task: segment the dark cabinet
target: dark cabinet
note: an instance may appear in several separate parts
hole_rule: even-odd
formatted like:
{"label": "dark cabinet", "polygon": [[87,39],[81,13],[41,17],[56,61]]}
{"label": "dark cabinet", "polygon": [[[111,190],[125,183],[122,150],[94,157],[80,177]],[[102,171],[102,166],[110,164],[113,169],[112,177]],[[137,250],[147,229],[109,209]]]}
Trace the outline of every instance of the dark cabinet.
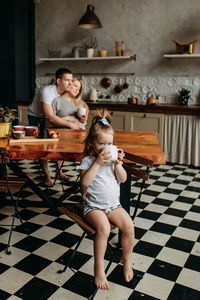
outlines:
{"label": "dark cabinet", "polygon": [[35,71],[35,66],[34,31],[34,0],[8,0],[1,2],[0,19],[0,33],[1,38],[0,57],[0,63],[1,67],[0,76],[1,87],[0,104],[4,106],[6,105],[10,107],[16,107],[19,100],[32,98],[34,93]]}

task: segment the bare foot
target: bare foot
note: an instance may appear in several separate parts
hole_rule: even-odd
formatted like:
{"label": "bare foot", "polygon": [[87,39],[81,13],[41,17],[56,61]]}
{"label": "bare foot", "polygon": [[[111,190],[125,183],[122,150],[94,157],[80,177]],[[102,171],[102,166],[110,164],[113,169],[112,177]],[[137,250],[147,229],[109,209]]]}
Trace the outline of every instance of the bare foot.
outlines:
{"label": "bare foot", "polygon": [[45,186],[48,187],[52,187],[53,186],[53,182],[52,182],[50,177],[46,177],[44,183]]}
{"label": "bare foot", "polygon": [[131,260],[125,259],[126,258],[121,258],[122,264],[123,262],[124,270],[124,277],[126,282],[130,282],[133,278],[134,274],[132,266]]}
{"label": "bare foot", "polygon": [[60,179],[65,180],[69,180],[72,178],[70,176],[64,175],[66,174],[59,172],[61,173],[57,174],[57,178]]}
{"label": "bare foot", "polygon": [[94,277],[95,283],[97,287],[98,288],[104,290],[109,290],[110,288],[110,286],[107,280],[104,270],[101,272],[102,271],[95,272],[95,276]]}

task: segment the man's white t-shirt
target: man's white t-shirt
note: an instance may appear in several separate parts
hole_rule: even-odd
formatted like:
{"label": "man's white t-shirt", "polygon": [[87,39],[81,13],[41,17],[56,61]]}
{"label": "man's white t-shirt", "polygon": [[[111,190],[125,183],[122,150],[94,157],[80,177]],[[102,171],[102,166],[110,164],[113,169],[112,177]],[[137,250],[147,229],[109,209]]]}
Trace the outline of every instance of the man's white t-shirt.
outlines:
{"label": "man's white t-shirt", "polygon": [[[115,207],[120,204],[119,198],[120,194],[120,188],[119,183],[116,178],[114,171],[114,167],[113,163],[109,163],[111,164],[102,165],[100,166],[98,171],[94,179],[91,184],[87,187],[86,192],[86,205],[89,206],[101,209],[107,209],[113,207]],[[85,170],[89,169],[92,164],[94,163],[95,159],[94,157],[90,157],[88,156],[83,158],[80,164],[77,168],[79,170]]]}
{"label": "man's white t-shirt", "polygon": [[54,98],[60,96],[57,91],[55,83],[51,85],[48,85],[42,88],[36,93],[32,102],[29,106],[28,110],[28,114],[32,116],[39,117],[43,116],[44,114],[42,106],[42,103],[51,104]]}

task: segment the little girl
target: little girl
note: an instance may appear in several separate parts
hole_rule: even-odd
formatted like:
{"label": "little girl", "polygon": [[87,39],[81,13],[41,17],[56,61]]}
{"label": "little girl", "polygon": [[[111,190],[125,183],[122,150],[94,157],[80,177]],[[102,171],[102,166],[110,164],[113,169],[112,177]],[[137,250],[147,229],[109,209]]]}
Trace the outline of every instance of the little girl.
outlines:
{"label": "little girl", "polygon": [[91,127],[85,142],[84,158],[83,158],[79,167],[77,168],[81,170],[81,182],[83,193],[83,197],[85,201],[84,210],[84,214],[87,221],[89,223],[95,228],[96,232],[94,243],[94,267],[95,283],[98,288],[108,290],[110,287],[105,274],[104,267],[104,257],[107,246],[107,242],[110,232],[110,222],[117,226],[122,231],[121,239],[121,243],[123,250],[121,259],[124,266],[124,275],[126,282],[131,281],[134,275],[132,267],[131,258],[134,242],[134,228],[132,219],[129,215],[121,206],[119,201],[120,191],[119,183],[122,183],[126,181],[127,175],[125,170],[122,165],[124,154],[122,150],[118,155],[118,159],[113,163],[108,159],[111,157],[110,152],[100,149],[106,145],[113,145],[114,131],[110,124],[111,124],[111,117],[106,109],[97,111],[97,115],[93,118]]}

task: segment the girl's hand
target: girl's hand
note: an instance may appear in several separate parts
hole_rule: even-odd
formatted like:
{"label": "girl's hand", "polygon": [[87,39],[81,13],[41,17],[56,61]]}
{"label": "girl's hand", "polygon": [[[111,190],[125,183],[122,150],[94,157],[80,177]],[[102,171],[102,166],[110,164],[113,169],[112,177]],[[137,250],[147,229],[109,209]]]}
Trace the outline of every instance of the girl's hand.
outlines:
{"label": "girl's hand", "polygon": [[108,163],[110,163],[110,160],[109,160],[112,156],[110,153],[110,151],[106,151],[104,148],[103,152],[102,150],[97,157],[96,162],[101,165]]}
{"label": "girl's hand", "polygon": [[115,163],[117,166],[120,162],[121,160],[122,162],[125,155],[122,149],[118,152],[118,159],[119,160],[115,161]]}

